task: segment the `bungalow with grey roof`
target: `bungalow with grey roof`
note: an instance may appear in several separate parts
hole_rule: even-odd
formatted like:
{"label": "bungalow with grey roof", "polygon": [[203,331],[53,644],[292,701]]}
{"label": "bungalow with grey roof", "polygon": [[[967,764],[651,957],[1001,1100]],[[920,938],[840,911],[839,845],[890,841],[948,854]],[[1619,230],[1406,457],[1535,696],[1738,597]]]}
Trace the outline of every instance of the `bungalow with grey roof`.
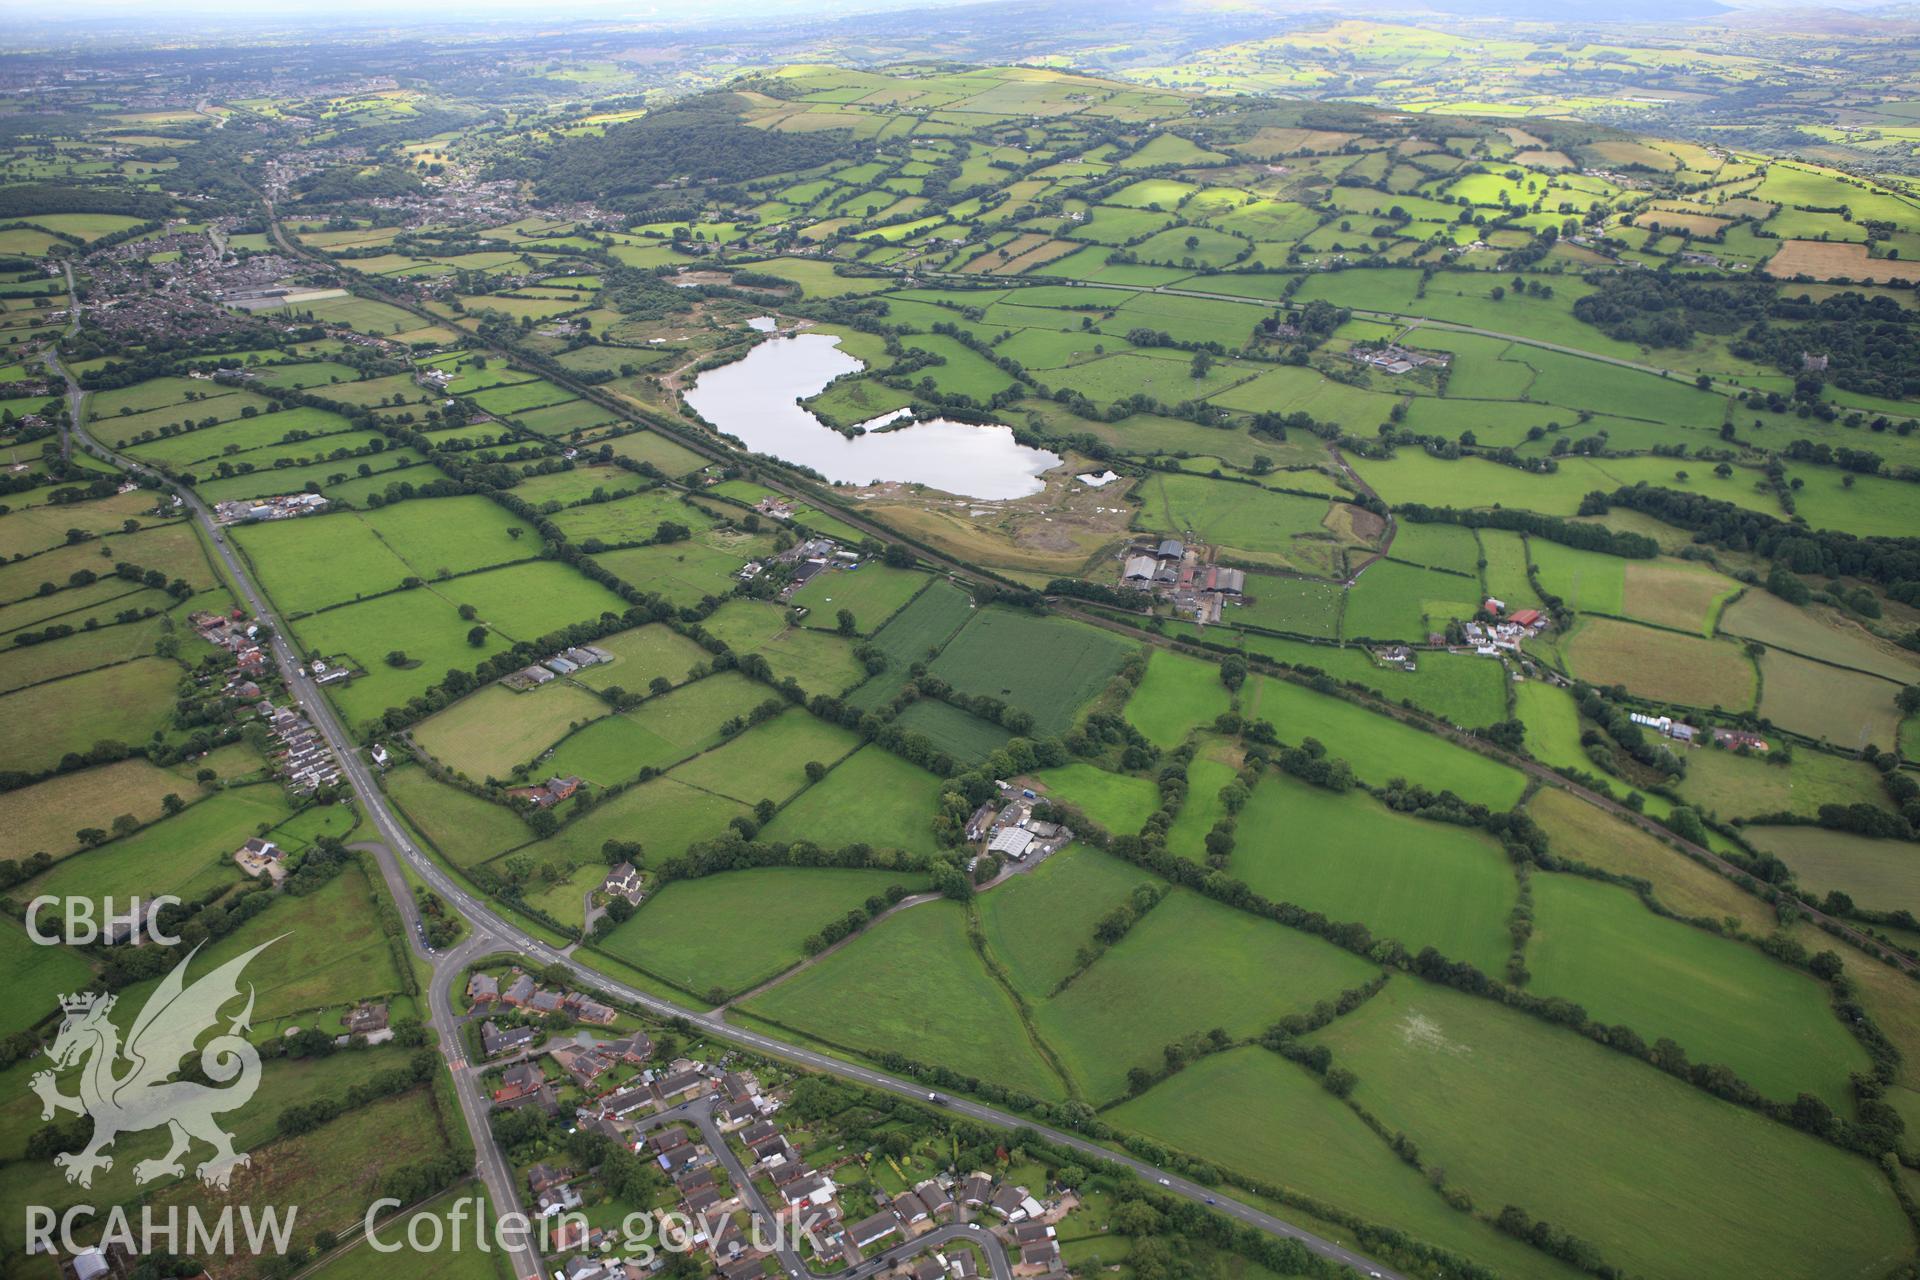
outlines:
{"label": "bungalow with grey roof", "polygon": [[890,1212],[883,1211],[847,1227],[846,1235],[852,1245],[863,1249],[900,1231],[900,1221]]}

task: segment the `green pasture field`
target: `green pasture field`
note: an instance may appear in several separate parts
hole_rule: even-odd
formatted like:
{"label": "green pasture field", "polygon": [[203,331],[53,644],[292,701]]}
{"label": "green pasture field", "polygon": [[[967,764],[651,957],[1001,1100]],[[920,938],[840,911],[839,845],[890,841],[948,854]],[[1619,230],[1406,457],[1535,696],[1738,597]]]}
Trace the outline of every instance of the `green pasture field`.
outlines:
{"label": "green pasture field", "polygon": [[966,909],[949,901],[935,901],[909,909],[871,928],[832,955],[743,1005],[743,1011],[847,1049],[875,1056],[895,1051],[1039,1097],[1059,1097],[1063,1089],[1029,1040],[1012,999],[990,975],[968,941]]}
{"label": "green pasture field", "polygon": [[[662,522],[671,521],[701,532],[716,523],[701,509],[681,500],[677,493],[664,489],[652,489],[612,501],[579,506],[557,513],[552,519],[571,542],[584,543],[595,537],[611,546],[652,538]],[[639,483],[639,477],[627,477],[633,483]]]}
{"label": "green pasture field", "polygon": [[1870,1163],[1525,1014],[1440,987],[1396,978],[1378,997],[1313,1037],[1333,1050],[1334,1063],[1359,1074],[1356,1100],[1391,1129],[1405,1132],[1429,1161],[1478,1203],[1513,1204],[1592,1244],[1615,1265],[1645,1274],[1740,1278],[1759,1270],[1779,1275],[1874,1274],[1911,1249],[1909,1232],[1880,1174]]}
{"label": "green pasture field", "polygon": [[1625,616],[1626,575],[1629,562],[1619,557],[1572,548],[1540,538],[1527,539],[1528,552],[1543,588],[1560,598],[1575,612]]}
{"label": "green pasture field", "polygon": [[1342,636],[1381,641],[1423,641],[1428,633],[1445,632],[1447,621],[1471,619],[1480,607],[1479,580],[1415,567],[1381,559],[1367,567],[1349,591],[1342,622]]}
{"label": "green pasture field", "polygon": [[59,640],[0,652],[0,694],[72,675],[150,656],[161,633],[161,620],[156,618],[114,625],[110,611],[126,607],[166,607],[172,600],[157,592],[130,600],[124,597],[109,606],[89,612],[85,618],[69,615],[61,621],[81,628],[98,621],[98,629],[80,631]]}
{"label": "green pasture field", "polygon": [[[384,1280],[398,1265],[414,1280],[513,1280],[512,1264],[506,1252],[498,1249],[481,1250],[474,1245],[476,1233],[493,1231],[491,1204],[474,1181],[457,1186],[440,1198],[378,1227],[376,1233],[383,1244],[399,1247],[391,1252],[380,1252],[364,1240],[322,1264],[314,1274],[317,1280]],[[416,1250],[407,1242],[414,1237],[424,1242],[454,1239],[463,1232],[466,1247]],[[431,1216],[440,1220],[440,1228],[415,1227],[412,1220]],[[457,1202],[466,1216],[456,1223],[451,1218]],[[476,1199],[483,1207],[476,1212],[471,1205]]]}
{"label": "green pasture field", "polygon": [[1346,1105],[1328,1093],[1309,1071],[1261,1048],[1250,1046],[1208,1056],[1106,1115],[1110,1123],[1187,1153],[1193,1153],[1229,1171],[1338,1208],[1370,1222],[1390,1222],[1418,1240],[1513,1275],[1558,1276],[1572,1272],[1466,1213],[1453,1210],[1418,1172],[1400,1160]]}
{"label": "green pasture field", "polygon": [[31,786],[0,793],[0,858],[22,859],[42,850],[59,859],[80,847],[73,833],[79,827],[109,828],[113,818],[129,812],[143,824],[163,817],[162,798],[173,793],[190,805],[206,794],[190,779],[202,762],[197,761],[176,771],[161,768],[141,758],[132,758],[95,768],[58,775]]}
{"label": "green pasture field", "polygon": [[1654,629],[1608,618],[1587,618],[1577,624],[1560,645],[1573,675],[1600,686],[1623,684],[1632,693],[1655,701],[1705,709],[1718,706],[1734,712],[1752,708],[1757,689],[1752,663],[1737,644]]}
{"label": "green pasture field", "polygon": [[[299,407],[247,417],[238,416],[215,425],[125,446],[125,451],[143,460],[181,471],[214,471],[219,460],[231,456],[237,466],[244,462],[266,463],[275,454],[324,458],[338,448],[350,450],[364,447],[376,434],[352,431],[346,417],[326,409]],[[241,411],[243,396],[232,396],[209,402],[219,410]],[[260,402],[250,394],[244,397],[245,406],[271,410],[271,402]],[[115,420],[130,429],[151,423],[125,418]],[[288,441],[289,432],[311,432],[311,439]],[[272,478],[262,476],[260,483],[272,485]]]}
{"label": "green pasture field", "polygon": [[1862,761],[1804,748],[1792,752],[1791,762],[1775,762],[1758,755],[1745,756],[1724,749],[1704,748],[1687,752],[1687,773],[1677,789],[1682,799],[1702,811],[1724,819],[1787,812],[1814,817],[1823,804],[1885,804],[1885,794],[1877,770]]}
{"label": "green pasture field", "polygon": [[592,559],[625,581],[643,590],[656,592],[680,607],[700,604],[708,596],[724,598],[739,584],[735,575],[747,561],[765,553],[772,543],[770,538],[730,534],[727,547],[709,546],[699,534],[691,541],[625,549],[594,555]]}
{"label": "green pasture field", "polygon": [[902,729],[923,734],[939,749],[963,764],[976,764],[1010,741],[1013,736],[1002,727],[937,699],[922,697],[908,704],[892,722]]}
{"label": "green pasture field", "polygon": [[808,785],[806,766],[811,763],[831,766],[861,746],[861,739],[851,731],[821,720],[797,706],[674,768],[669,776],[685,784],[750,805],[767,798],[779,803],[791,798]]}
{"label": "green pasture field", "polygon": [[606,937],[601,945],[615,956],[698,995],[737,994],[771,978],[802,960],[805,939],[894,885],[918,890],[922,877],[908,872],[814,868],[763,868],[671,882],[646,901],[640,911]]}
{"label": "green pasture field", "polygon": [[817,575],[792,595],[792,603],[811,610],[805,625],[817,629],[834,629],[838,612],[843,609],[853,612],[859,634],[870,635],[905,606],[930,582],[929,575],[918,571],[898,569],[878,563],[867,563],[854,570],[836,570]]}
{"label": "green pasture field", "polygon": [[564,680],[555,680],[537,688],[519,693],[495,682],[416,725],[411,733],[414,742],[446,767],[480,782],[490,777],[507,778],[514,766],[533,762],[539,754],[574,729],[608,714],[611,708],[599,698]]}
{"label": "green pasture field", "polygon": [[1449,790],[1467,800],[1499,810],[1511,809],[1525,789],[1525,776],[1511,767],[1341,699],[1321,694],[1279,678],[1251,676],[1242,709],[1249,718],[1270,720],[1285,743],[1296,744],[1311,736],[1324,743],[1330,755],[1348,760],[1360,778],[1378,786],[1400,776],[1436,791]]}
{"label": "green pasture field", "polygon": [[1813,528],[1838,530],[1864,537],[1906,537],[1920,524],[1920,492],[1912,484],[1886,477],[1850,475],[1835,468],[1800,466],[1789,468],[1790,477],[1804,481],[1804,486],[1794,493],[1796,510]]}
{"label": "green pasture field", "polygon": [[1767,591],[1752,589],[1724,611],[1720,626],[1726,634],[1757,640],[1772,647],[1905,682],[1920,680],[1920,662],[1909,651],[1886,643],[1833,608],[1821,605],[1796,606]]}
{"label": "green pasture field", "polygon": [[538,555],[543,547],[537,534],[483,496],[418,499],[365,512],[356,511],[239,526],[230,535],[244,548],[271,594],[285,611],[306,612],[395,588],[409,575],[432,581]]}
{"label": "green pasture field", "polygon": [[[29,898],[42,894],[91,899],[98,905],[103,897],[122,899],[171,893],[189,901],[196,892],[239,879],[242,874],[230,858],[244,840],[276,825],[292,815],[283,791],[278,785],[260,784],[221,792],[135,834],[64,859],[31,882]],[[109,822],[117,811],[100,815]],[[90,819],[76,825],[97,825]]]}
{"label": "green pasture field", "polygon": [[875,745],[867,745],[839,764],[823,779],[792,800],[760,833],[764,841],[805,841],[830,850],[857,843],[927,854],[938,852],[932,825],[941,791],[941,780]]}
{"label": "green pasture field", "polygon": [[776,276],[798,285],[804,296],[811,298],[828,298],[879,291],[890,287],[895,282],[891,276],[865,277],[836,275],[832,263],[809,259],[778,258],[752,264],[755,273]]}
{"label": "green pasture field", "polygon": [[[168,1141],[164,1127],[122,1136],[116,1144],[115,1166],[98,1174],[91,1190],[68,1185],[58,1168],[47,1162],[23,1160],[25,1138],[40,1127],[40,1102],[27,1087],[24,1067],[20,1079],[6,1079],[20,1101],[0,1117],[8,1161],[0,1178],[5,1193],[25,1203],[51,1195],[75,1202],[124,1203],[137,1194],[132,1171],[140,1159],[163,1155]],[[261,1083],[283,1107],[341,1095],[350,1084],[368,1075],[404,1066],[405,1049],[378,1047],[361,1052],[299,1058],[270,1058],[262,1063]],[[280,1107],[252,1106],[237,1109],[223,1118],[239,1150],[257,1150],[273,1138]]]}
{"label": "green pasture field", "polygon": [[759,653],[766,659],[777,679],[793,678],[810,693],[841,694],[865,679],[865,666],[853,656],[854,642],[834,634],[790,625],[787,609],[771,601],[737,599],[729,601],[701,622],[704,629],[727,644],[735,653]]}
{"label": "green pasture field", "polygon": [[434,778],[419,766],[406,766],[382,775],[383,787],[389,799],[451,864],[463,868],[474,866],[506,850],[529,842],[533,837],[531,830],[510,808],[477,797]]}
{"label": "green pasture field", "polygon": [[1135,491],[1143,506],[1136,517],[1136,526],[1181,537],[1190,529],[1194,538],[1219,546],[1238,558],[1284,566],[1293,563],[1295,535],[1326,534],[1327,503],[1323,500],[1278,493],[1252,485],[1226,483],[1184,474],[1154,473]]}
{"label": "green pasture field", "polygon": [[1849,894],[1858,905],[1876,911],[1908,910],[1920,913],[1920,864],[1910,844],[1810,826],[1753,826],[1745,828],[1742,835],[1754,846],[1781,859],[1793,870],[1796,882],[1811,899],[1836,889]]}
{"label": "green pasture field", "polygon": [[[362,999],[401,995],[404,990],[392,947],[373,908],[375,890],[363,865],[349,866],[309,895],[280,897],[267,909],[224,937],[209,943],[195,961],[195,972],[203,972],[263,943],[269,944],[247,968],[247,979],[257,994],[255,1018],[265,1026],[305,1015],[307,1025],[329,1020],[317,1011],[330,1009],[336,1026],[339,1010]],[[159,982],[157,978],[130,988],[127,1004],[135,1006]]]}
{"label": "green pasture field", "polygon": [[1229,741],[1203,740],[1203,745],[1187,768],[1188,793],[1167,834],[1167,848],[1176,854],[1197,861],[1205,857],[1204,837],[1227,812],[1220,798],[1221,789],[1237,779],[1236,750]]}
{"label": "green pasture field", "polygon": [[[335,503],[360,503],[372,492],[383,492],[389,486],[405,479],[420,483],[435,477],[435,472],[418,470],[426,464],[423,455],[409,448],[390,448],[377,455],[287,467],[222,478],[200,478],[194,489],[208,503],[266,496],[263,490],[276,493],[300,492],[310,482],[320,484],[322,493]],[[372,471],[368,477],[358,476],[358,467],[364,464]],[[271,476],[270,484],[262,476]]]}
{"label": "green pasture field", "polygon": [[0,770],[35,774],[53,767],[68,753],[85,751],[102,741],[141,743],[168,724],[181,671],[173,661],[145,657],[0,695],[0,720],[8,729],[0,738]]}
{"label": "green pasture field", "polygon": [[1675,479],[1672,459],[1648,458],[1564,459],[1555,473],[1539,474],[1477,458],[1440,460],[1422,451],[1402,450],[1391,460],[1349,459],[1356,472],[1390,504],[1419,503],[1440,507],[1516,507],[1548,515],[1573,516],[1586,492],[1607,491],[1643,480],[1685,492],[1694,492],[1778,517],[1778,502],[1754,489],[1756,473],[1739,469],[1725,481],[1696,465],[1688,469],[1689,481]]}
{"label": "green pasture field", "polygon": [[135,532],[114,534],[72,545],[59,547],[25,559],[0,565],[0,600],[16,601],[37,593],[45,582],[66,583],[72,573],[84,569],[99,575],[109,574],[116,563],[126,561],[165,572],[169,578],[179,577],[196,589],[209,588],[217,583],[213,568],[192,524],[184,520],[147,526]]}
{"label": "green pasture field", "polygon": [[755,706],[777,695],[736,672],[723,672],[649,699],[633,710],[604,717],[558,742],[540,772],[579,777],[603,787],[629,780],[645,766],[663,769],[722,742],[721,726],[730,719],[747,715]]}
{"label": "green pasture field", "polygon": [[1578,710],[1569,692],[1543,681],[1529,680],[1514,686],[1515,716],[1526,726],[1524,744],[1529,754],[1549,767],[1591,770],[1592,765],[1580,742],[1581,728]]}
{"label": "green pasture field", "polygon": [[1129,722],[1161,750],[1178,746],[1193,728],[1207,726],[1230,707],[1231,695],[1222,682],[1218,664],[1157,648],[1150,655],[1146,674],[1127,704],[1126,715]]}
{"label": "green pasture field", "polygon": [[1074,763],[1037,772],[1032,776],[1045,795],[1074,806],[1115,835],[1137,833],[1160,804],[1158,789],[1151,780],[1131,775],[1113,774],[1085,762]]}
{"label": "green pasture field", "polygon": [[1444,569],[1477,577],[1481,551],[1473,530],[1464,526],[1435,523],[1422,524],[1403,522],[1398,526],[1389,552],[1395,559],[1433,568]]}
{"label": "green pasture field", "polygon": [[1657,902],[1684,917],[1727,922],[1752,935],[1763,936],[1775,930],[1778,918],[1765,902],[1641,828],[1607,814],[1563,789],[1545,786],[1530,798],[1526,809],[1549,838],[1555,856],[1649,882]]}
{"label": "green pasture field", "polygon": [[1246,601],[1227,611],[1226,621],[1333,640],[1338,635],[1345,591],[1341,586],[1321,579],[1249,574],[1246,583]]}
{"label": "green pasture field", "polygon": [[1535,925],[1526,953],[1531,991],[1576,1001],[1601,1023],[1630,1025],[1649,1045],[1664,1036],[1682,1045],[1692,1061],[1724,1064],[1767,1096],[1788,1102],[1801,1091],[1814,1093],[1839,1109],[1847,1106],[1849,1073],[1868,1068],[1865,1051],[1833,1013],[1825,986],[1810,975],[1785,967],[1754,948],[1650,913],[1629,889],[1550,873],[1532,877]]}
{"label": "green pasture field", "polygon": [[1244,632],[1239,639],[1245,651],[1298,667],[1313,667],[1340,681],[1356,683],[1395,703],[1405,700],[1452,723],[1465,726],[1489,725],[1505,718],[1507,678],[1501,665],[1474,655],[1419,652],[1415,672],[1378,665],[1362,647],[1320,645]]}
{"label": "green pasture field", "polygon": [[616,455],[653,464],[664,474],[671,477],[683,476],[701,466],[705,460],[700,455],[657,432],[641,430],[615,437],[609,441]]}
{"label": "green pasture field", "polygon": [[1132,649],[1128,642],[1108,632],[1075,622],[1002,609],[979,610],[965,628],[947,644],[929,671],[965,693],[995,697],[1034,716],[1033,736],[1055,736],[1070,729],[1082,710],[1118,670]]}
{"label": "green pasture field", "polygon": [[1016,987],[1036,997],[1048,994],[1077,967],[1077,951],[1093,942],[1093,931],[1100,918],[1128,899],[1134,887],[1161,883],[1149,873],[1082,842],[1046,858],[1029,871],[1009,878],[979,899],[982,930],[994,955],[1005,965]]}
{"label": "green pasture field", "polygon": [[685,683],[694,668],[708,663],[712,657],[696,643],[663,624],[651,624],[619,632],[594,642],[594,646],[614,655],[614,661],[583,668],[569,679],[596,691],[617,687],[637,693],[647,689],[655,678],[664,677],[674,684]]}
{"label": "green pasture field", "polygon": [[591,863],[603,860],[602,847],[608,839],[640,842],[646,851],[642,860],[649,867],[683,854],[690,844],[719,835],[733,818],[748,813],[738,802],[684,785],[673,778],[657,777],[629,788],[564,825],[558,834],[522,850],[538,865],[549,861]]}
{"label": "green pasture field", "polygon": [[[1367,982],[1376,970],[1369,963],[1317,938],[1219,904],[1187,889],[1174,889],[1064,991],[1034,1006],[1034,1020],[1043,1037],[1064,1061],[1081,1094],[1096,1105],[1119,1097],[1126,1091],[1126,1074],[1131,1067],[1159,1068],[1165,1044],[1219,1027],[1236,1037],[1256,1035],[1288,1012],[1306,1012],[1318,1001]],[[1045,993],[1028,992],[1030,1002]]]}
{"label": "green pasture field", "polygon": [[[326,687],[329,696],[350,723],[364,726],[392,706],[401,705],[441,679],[449,668],[469,669],[506,646],[499,632],[489,631],[484,645],[474,648],[466,637],[474,624],[459,618],[456,600],[447,599],[434,588],[421,588],[347,604],[292,621],[292,629],[302,651],[326,655],[330,662],[349,659],[365,674]],[[397,668],[386,663],[385,655],[396,648],[405,653],[414,666]]]}
{"label": "green pasture field", "polygon": [[1763,683],[1760,714],[1782,728],[1828,741],[1842,749],[1857,750],[1870,743],[1890,750],[1896,744],[1899,731],[1899,713],[1894,701],[1899,687],[1890,681],[1828,666],[1770,648],[1758,661]]}
{"label": "green pasture field", "polygon": [[515,496],[543,510],[554,503],[566,506],[592,498],[596,493],[617,494],[642,490],[652,485],[647,479],[611,465],[601,466],[578,466],[568,470],[528,476],[517,483],[512,490]]}
{"label": "green pasture field", "polygon": [[127,519],[137,519],[142,526],[160,523],[151,513],[155,504],[155,496],[142,490],[93,501],[14,509],[0,518],[0,560],[10,560],[17,556],[27,556],[66,544],[68,530],[77,528],[88,534],[97,535],[119,531]]}
{"label": "green pasture field", "polygon": [[1361,791],[1335,794],[1275,771],[1262,778],[1240,820],[1229,873],[1269,900],[1291,902],[1334,919],[1364,923],[1378,936],[1395,938],[1415,953],[1427,945],[1494,976],[1501,972],[1510,948],[1506,921],[1517,894],[1514,878],[1505,855],[1490,839],[1472,829],[1426,821],[1389,810]]}
{"label": "green pasture field", "polygon": [[[113,575],[83,586],[66,587],[44,596],[34,593],[0,607],[0,634],[8,645],[14,644],[10,633],[54,622],[81,627],[87,617],[99,617],[103,624],[123,609],[152,606],[157,609],[171,606],[175,602],[162,591],[137,585]],[[6,654],[5,661],[9,663],[20,653]]]}
{"label": "green pasture field", "polygon": [[[57,1011],[59,997],[80,992],[93,981],[92,966],[77,952],[65,946],[37,945],[17,922],[10,921],[0,929],[0,957],[9,976],[9,995],[4,1010],[0,1010],[0,1033],[9,1036],[24,1031]],[[57,932],[59,925],[49,915],[44,929]]]}

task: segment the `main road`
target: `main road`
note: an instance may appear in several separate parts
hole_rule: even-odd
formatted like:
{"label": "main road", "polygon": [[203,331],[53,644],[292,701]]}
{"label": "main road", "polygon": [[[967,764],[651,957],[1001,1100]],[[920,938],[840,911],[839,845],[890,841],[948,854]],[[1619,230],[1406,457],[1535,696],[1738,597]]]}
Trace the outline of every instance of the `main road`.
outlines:
{"label": "main road", "polygon": [[[487,1103],[460,1038],[453,986],[469,963],[491,952],[513,950],[541,965],[559,965],[628,1004],[667,1019],[684,1019],[702,1034],[884,1092],[925,1102],[932,1096],[917,1082],[862,1066],[725,1022],[718,1014],[694,1011],[608,977],[524,931],[478,898],[417,846],[395,815],[357,747],[306,670],[243,558],[237,555],[205,504],[189,489],[178,491],[211,542],[244,606],[273,632],[269,647],[290,693],[327,743],[379,838],[373,845],[377,862],[415,949],[431,966],[428,1009],[478,1156],[479,1172],[500,1214],[516,1210],[519,1203],[517,1184],[486,1123]],[[1178,1196],[1205,1203],[1238,1222],[1296,1241],[1320,1256],[1382,1280],[1401,1280],[1401,1276],[1337,1240],[1327,1239],[1254,1206],[1087,1139],[978,1102],[953,1097],[944,1103],[951,1111],[996,1128],[1028,1128],[1054,1144],[1125,1169]],[[402,860],[411,873],[462,915],[470,935],[449,952],[428,951]],[[72,440],[90,453],[128,471],[172,483],[141,463],[105,447],[85,432],[81,389],[55,353],[47,361],[68,381]],[[522,1278],[541,1274],[540,1259],[530,1242],[512,1252],[516,1269]]]}

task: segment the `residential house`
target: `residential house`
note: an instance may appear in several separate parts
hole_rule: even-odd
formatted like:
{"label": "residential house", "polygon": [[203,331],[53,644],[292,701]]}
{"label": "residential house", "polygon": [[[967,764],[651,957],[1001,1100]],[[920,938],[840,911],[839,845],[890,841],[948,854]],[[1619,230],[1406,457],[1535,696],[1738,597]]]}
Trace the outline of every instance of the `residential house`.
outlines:
{"label": "residential house", "polygon": [[518,973],[501,997],[502,1002],[512,1007],[524,1007],[534,996],[536,989],[533,979],[525,973]]}
{"label": "residential house", "polygon": [[963,1184],[960,1199],[967,1208],[979,1208],[984,1206],[992,1193],[992,1182],[989,1176],[982,1172],[970,1173]]}
{"label": "residential house", "polygon": [[955,1207],[953,1198],[936,1180],[928,1179],[917,1185],[914,1190],[916,1195],[927,1208],[930,1214],[937,1215],[951,1214]]}
{"label": "residential house", "polygon": [[503,1029],[491,1019],[482,1023],[481,1032],[483,1055],[490,1058],[525,1049],[532,1045],[538,1037],[538,1029],[528,1026],[522,1026]]}
{"label": "residential house", "polygon": [[492,975],[476,972],[470,976],[466,991],[470,1003],[478,1004],[492,1002],[501,998],[498,982]]}
{"label": "residential house", "polygon": [[534,1164],[528,1172],[529,1191],[537,1195],[565,1181],[572,1176],[570,1171],[542,1162]]}
{"label": "residential house", "polygon": [[1003,1186],[994,1192],[987,1204],[989,1210],[1009,1223],[1017,1223],[1026,1219],[1029,1215],[1027,1204],[1029,1199],[1025,1187]]}
{"label": "residential house", "polygon": [[891,1212],[883,1211],[846,1227],[847,1240],[856,1248],[864,1249],[888,1237],[900,1233],[900,1222]]}

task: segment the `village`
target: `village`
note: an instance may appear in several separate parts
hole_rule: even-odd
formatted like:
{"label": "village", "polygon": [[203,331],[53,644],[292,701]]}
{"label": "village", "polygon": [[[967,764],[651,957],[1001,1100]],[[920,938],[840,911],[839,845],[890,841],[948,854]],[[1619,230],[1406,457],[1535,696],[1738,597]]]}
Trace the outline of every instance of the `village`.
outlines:
{"label": "village", "polygon": [[[474,972],[467,988],[470,1018],[482,1018],[480,1040],[492,1083],[487,1095],[496,1111],[533,1107],[640,1155],[670,1183],[658,1207],[663,1241],[670,1250],[695,1253],[723,1280],[761,1280],[771,1259],[795,1276],[846,1269],[855,1274],[917,1280],[970,1280],[983,1275],[1065,1280],[1057,1224],[1080,1203],[1070,1190],[1047,1195],[979,1169],[946,1168],[884,1190],[871,1177],[871,1156],[851,1151],[819,1123],[786,1124],[781,1117],[799,1078],[766,1084],[757,1070],[675,1053],[673,1039],[639,1031],[607,1035],[547,1026],[556,1015],[600,1027],[615,1021],[615,1013],[587,997],[544,987],[514,966],[502,973]],[[662,1256],[644,1263],[615,1256],[619,1241],[592,1214],[594,1172],[551,1157],[524,1167],[526,1198],[550,1256],[575,1255],[553,1273],[562,1280],[635,1280],[664,1268]]]}

